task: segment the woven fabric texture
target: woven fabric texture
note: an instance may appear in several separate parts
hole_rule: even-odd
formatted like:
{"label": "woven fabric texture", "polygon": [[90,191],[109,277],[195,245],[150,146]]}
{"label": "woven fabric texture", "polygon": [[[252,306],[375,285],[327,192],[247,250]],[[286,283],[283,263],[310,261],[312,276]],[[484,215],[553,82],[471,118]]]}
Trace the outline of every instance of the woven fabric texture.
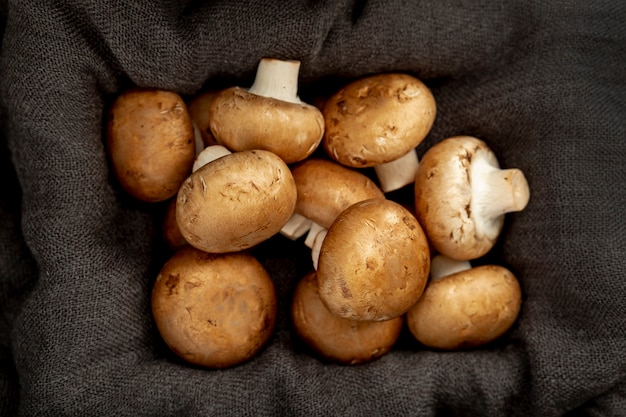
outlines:
{"label": "woven fabric texture", "polygon": [[[286,1],[280,2],[214,1],[202,6],[190,1],[21,0],[4,3],[1,66],[3,188],[0,197],[0,414],[31,416],[206,416],[452,415],[497,416],[626,415],[626,106],[626,5],[623,1],[531,0],[517,2],[469,1]],[[305,250],[278,235],[251,251],[270,271],[279,295],[279,322],[270,343],[254,360],[231,369],[217,371],[194,368],[179,361],[165,347],[152,323],[149,299],[152,284],[167,255],[159,243],[164,204],[142,204],[126,196],[110,174],[103,137],[103,111],[117,93],[132,85],[168,89],[189,97],[203,89],[219,85],[249,85],[261,57],[301,60],[302,94],[368,74],[395,71],[414,74],[430,86],[439,106],[436,123],[418,153],[448,136],[466,134],[480,137],[492,147],[502,166],[522,168],[531,186],[531,200],[523,212],[508,216],[502,240],[486,259],[508,266],[520,279],[525,300],[517,324],[499,343],[480,349],[449,353],[427,350],[405,335],[391,353],[369,364],[350,367],[325,363],[310,354],[290,329],[287,307],[295,283],[311,267]]]}

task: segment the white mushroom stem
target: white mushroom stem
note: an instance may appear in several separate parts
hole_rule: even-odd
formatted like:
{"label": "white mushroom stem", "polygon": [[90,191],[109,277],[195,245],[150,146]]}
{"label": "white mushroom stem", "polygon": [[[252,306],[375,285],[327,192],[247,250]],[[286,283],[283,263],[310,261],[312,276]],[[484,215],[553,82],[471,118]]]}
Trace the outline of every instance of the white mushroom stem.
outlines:
{"label": "white mushroom stem", "polygon": [[320,232],[324,231],[327,229],[322,226],[314,222],[312,222],[311,227],[307,236],[304,242],[306,246],[312,249],[314,245],[315,240]]}
{"label": "white mushroom stem", "polygon": [[288,222],[283,227],[280,232],[283,235],[293,240],[295,240],[301,237],[308,232],[304,242],[307,247],[311,249],[311,255],[314,267],[316,270],[321,246],[327,232],[326,228],[311,220],[297,213],[294,213]]}
{"label": "white mushroom stem", "polygon": [[[488,163],[486,159],[480,159],[472,162],[471,175],[472,180],[471,213],[478,219],[484,219],[476,222],[477,234],[488,233],[487,230],[478,230],[482,226],[489,228],[490,224],[504,214],[523,210],[529,201],[530,193],[527,181],[521,170],[517,169],[501,169]],[[479,159],[479,153],[474,158]]]}
{"label": "white mushroom stem", "polygon": [[311,248],[312,250],[311,255],[314,269],[317,270],[318,266],[319,258],[322,244],[327,234],[327,229],[322,229],[315,236],[313,244]]}
{"label": "white mushroom stem", "polygon": [[284,236],[292,240],[297,240],[310,230],[313,222],[307,218],[297,213],[293,213],[293,214],[287,223],[281,228],[280,233]]}
{"label": "white mushroom stem", "polygon": [[196,171],[203,166],[219,158],[227,155],[233,153],[225,147],[220,145],[212,145],[207,147],[197,156],[195,160],[192,168],[192,172]]}
{"label": "white mushroom stem", "polygon": [[444,255],[438,255],[433,257],[430,264],[430,280],[436,280],[455,273],[471,269],[472,267],[471,262],[464,260],[456,260],[451,258]]}
{"label": "white mushroom stem", "polygon": [[264,58],[260,60],[253,85],[248,90],[249,93],[293,103],[301,104],[302,103],[298,96],[298,79],[299,75],[300,61],[292,60],[281,60]]}
{"label": "white mushroom stem", "polygon": [[385,193],[399,189],[414,182],[418,170],[419,162],[415,149],[412,149],[411,151],[397,159],[374,167],[375,172],[379,180],[380,186],[383,192]]}

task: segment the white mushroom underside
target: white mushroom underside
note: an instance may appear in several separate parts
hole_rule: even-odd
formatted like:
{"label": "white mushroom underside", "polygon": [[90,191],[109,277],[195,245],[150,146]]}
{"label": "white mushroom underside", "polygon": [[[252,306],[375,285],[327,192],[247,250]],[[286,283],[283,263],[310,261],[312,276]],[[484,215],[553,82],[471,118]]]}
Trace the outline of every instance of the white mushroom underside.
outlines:
{"label": "white mushroom underside", "polygon": [[485,237],[491,240],[496,239],[502,227],[503,218],[506,213],[522,210],[527,204],[529,197],[528,186],[522,173],[517,169],[501,169],[494,157],[486,152],[478,152],[474,155],[471,167],[471,198],[470,207],[474,222],[476,237]]}

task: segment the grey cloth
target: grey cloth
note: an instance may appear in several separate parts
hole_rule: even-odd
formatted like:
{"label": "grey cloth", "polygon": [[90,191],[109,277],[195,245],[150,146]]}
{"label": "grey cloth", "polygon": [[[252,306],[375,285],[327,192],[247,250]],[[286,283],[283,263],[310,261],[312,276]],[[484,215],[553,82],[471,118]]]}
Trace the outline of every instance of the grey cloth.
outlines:
{"label": "grey cloth", "polygon": [[[189,1],[113,1],[21,0],[2,5],[6,18],[1,67],[3,126],[2,169],[0,267],[0,412],[6,415],[136,416],[277,415],[310,416],[421,415],[505,416],[626,415],[626,4],[621,0],[592,1],[572,0],[506,2],[480,1],[358,1],[208,2],[203,7]],[[482,138],[494,149],[502,166],[522,168],[531,186],[531,200],[525,212],[509,215],[501,242],[482,262],[496,262],[512,268],[522,283],[524,302],[518,323],[499,343],[471,351],[444,353],[422,348],[405,333],[391,353],[370,364],[350,367],[324,363],[311,355],[291,331],[287,311],[293,284],[311,268],[305,249],[278,236],[252,250],[272,274],[279,296],[279,321],[270,343],[253,361],[224,371],[204,370],[183,364],[166,349],[152,323],[149,300],[152,282],[168,255],[158,236],[164,205],[139,203],[124,195],[109,172],[102,134],[103,111],[116,93],[132,85],[169,89],[190,96],[204,88],[234,84],[248,85],[261,56],[300,60],[302,95],[367,74],[394,71],[411,72],[430,85],[439,105],[436,125],[417,153],[449,135],[468,134]]]}

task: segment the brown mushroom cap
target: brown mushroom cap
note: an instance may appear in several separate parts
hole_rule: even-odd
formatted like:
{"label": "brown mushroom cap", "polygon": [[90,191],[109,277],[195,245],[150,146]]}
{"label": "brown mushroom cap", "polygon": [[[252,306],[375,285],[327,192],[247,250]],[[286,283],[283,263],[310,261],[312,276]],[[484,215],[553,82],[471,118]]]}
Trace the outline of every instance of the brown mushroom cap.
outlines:
{"label": "brown mushroom cap", "polygon": [[429,89],[418,79],[407,74],[392,73],[370,76],[356,80],[341,89],[326,101],[323,111],[325,122],[325,131],[322,144],[328,155],[344,165],[356,168],[370,167],[389,162],[404,156],[423,141],[433,125],[436,114],[435,100]]}
{"label": "brown mushroom cap", "polygon": [[268,150],[278,155],[287,163],[291,163],[303,160],[314,152],[320,144],[324,129],[324,121],[321,112],[314,106],[304,103],[294,103],[250,93],[245,89],[238,87],[231,87],[218,93],[211,104],[209,117],[211,130],[216,140],[233,151],[240,151],[254,149],[261,149]]}
{"label": "brown mushroom cap", "polygon": [[152,293],[152,310],[157,329],[165,342],[175,354],[190,363],[209,368],[227,368],[251,359],[268,341],[274,329],[276,318],[276,297],[273,283],[263,266],[252,256],[244,252],[228,254],[208,254],[186,245],[173,255],[162,268],[155,282]]}
{"label": "brown mushroom cap", "polygon": [[184,101],[178,94],[169,91],[133,89],[119,95],[113,103],[107,115],[107,148],[114,174],[124,189],[135,198],[148,202],[164,201],[176,194],[180,186],[190,173],[195,155],[195,146],[193,126]]}
{"label": "brown mushroom cap", "polygon": [[497,339],[511,327],[517,318],[521,307],[521,289],[518,281],[508,269],[495,265],[483,265],[449,275],[429,282],[421,298],[407,313],[406,317],[408,328],[417,340],[427,346],[440,349],[457,349],[479,346]]}
{"label": "brown mushroom cap", "polygon": [[351,365],[369,362],[376,359],[389,352],[401,333],[404,320],[403,316],[385,321],[359,321],[344,319],[333,314],[328,310],[319,297],[317,282],[315,272],[310,272],[297,285],[292,299],[291,310],[292,322],[297,333],[317,354],[326,359],[343,364]]}
{"label": "brown mushroom cap", "polygon": [[356,202],[374,198],[385,198],[384,194],[376,184],[364,174],[348,168],[335,162],[319,158],[309,158],[292,168],[292,174],[296,183],[297,197],[295,212],[313,221],[323,227],[328,228],[340,213]]}
{"label": "brown mushroom cap", "polygon": [[516,210],[521,210],[528,201],[528,186],[522,172],[515,169],[501,170],[495,155],[484,141],[470,136],[456,136],[444,140],[432,146],[423,156],[414,183],[415,213],[431,243],[438,252],[455,259],[464,260],[475,259],[487,253],[494,245],[502,229],[504,221],[504,213],[512,210],[505,205],[517,206]]}
{"label": "brown mushroom cap", "polygon": [[317,269],[317,275],[320,297],[329,310],[340,317],[356,320],[388,320],[404,314],[420,297],[428,279],[430,264],[430,254],[426,237],[414,216],[400,204],[387,199],[371,199],[356,203],[341,213],[330,227],[321,247]]}
{"label": "brown mushroom cap", "polygon": [[249,248],[275,235],[289,219],[293,213],[297,197],[295,182],[287,165],[277,156],[269,151],[253,150],[232,153],[217,159],[203,166],[193,173],[182,185],[178,194],[176,218],[182,234],[191,245],[203,251],[214,253],[234,252]]}

